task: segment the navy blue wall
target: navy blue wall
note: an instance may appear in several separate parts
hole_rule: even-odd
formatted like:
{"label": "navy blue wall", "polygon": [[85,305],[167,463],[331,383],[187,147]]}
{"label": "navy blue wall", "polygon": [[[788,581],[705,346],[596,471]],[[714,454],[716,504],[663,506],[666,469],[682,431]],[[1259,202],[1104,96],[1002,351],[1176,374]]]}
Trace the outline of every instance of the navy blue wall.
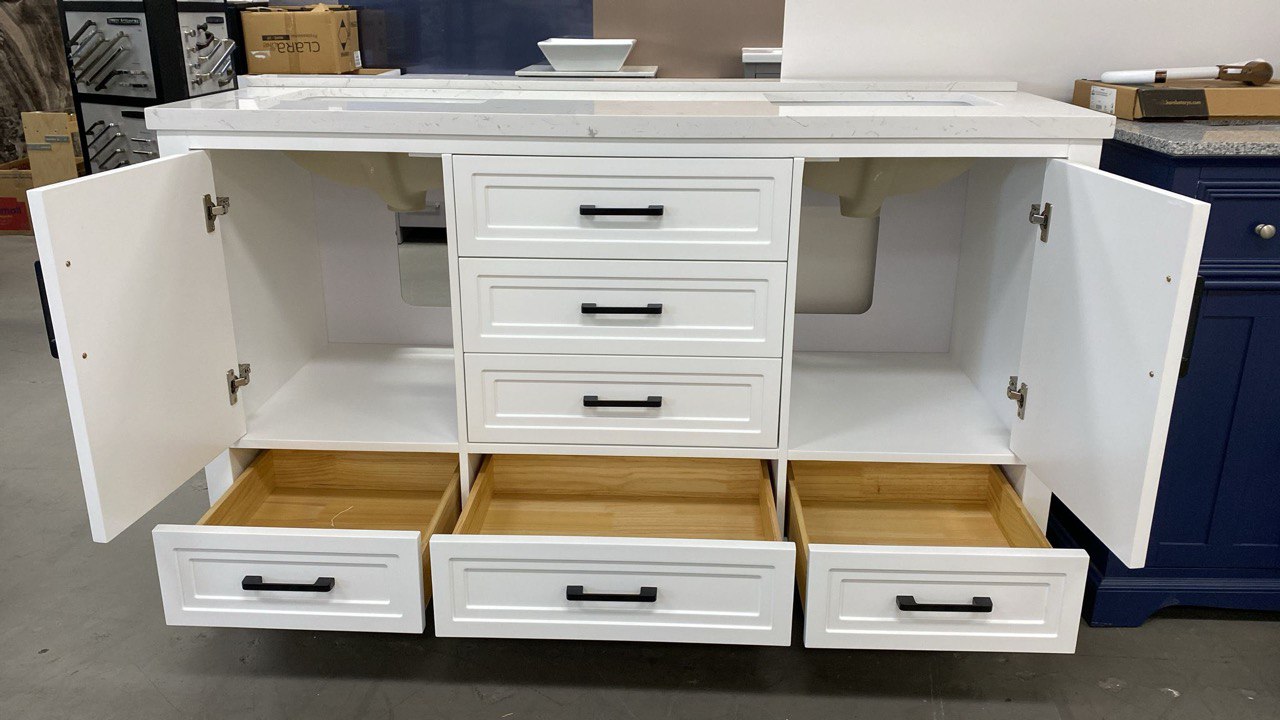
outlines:
{"label": "navy blue wall", "polygon": [[[591,37],[593,32],[592,0],[368,0],[351,4],[361,9],[364,35],[386,32],[386,60],[374,56],[366,59],[366,65],[404,68],[407,72],[446,73],[509,74],[520,68],[544,60],[535,43],[550,37]],[[368,38],[363,41],[370,51],[375,49]],[[307,4],[290,0],[289,4]]]}

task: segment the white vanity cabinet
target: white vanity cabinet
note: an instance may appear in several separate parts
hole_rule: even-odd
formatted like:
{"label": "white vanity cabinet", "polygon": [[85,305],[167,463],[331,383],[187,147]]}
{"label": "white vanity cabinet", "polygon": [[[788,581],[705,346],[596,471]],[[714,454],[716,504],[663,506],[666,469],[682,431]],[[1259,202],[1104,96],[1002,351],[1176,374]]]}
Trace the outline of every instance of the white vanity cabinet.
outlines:
{"label": "white vanity cabinet", "polygon": [[[1126,563],[1143,565],[1208,206],[1093,169],[1113,119],[994,85],[893,88],[817,83],[596,83],[266,78],[240,91],[151,110],[166,158],[34,191],[31,204],[95,540],[113,538],[205,465],[214,507],[197,525],[157,527],[154,536],[168,621],[179,624],[420,632],[431,597],[437,635],[787,644],[798,582],[808,647],[1072,652],[1088,557],[1048,546],[1041,525],[1051,491]],[[401,300],[391,202],[432,171],[444,188],[451,308],[414,308]],[[967,157],[968,171],[939,186],[889,192],[878,222],[838,217],[834,200],[804,190],[805,166],[840,158],[877,158],[857,201],[911,162]],[[815,263],[840,283],[838,251],[870,222],[875,222],[873,298],[865,312],[811,314],[797,298]],[[344,162],[382,169],[351,174]]]}

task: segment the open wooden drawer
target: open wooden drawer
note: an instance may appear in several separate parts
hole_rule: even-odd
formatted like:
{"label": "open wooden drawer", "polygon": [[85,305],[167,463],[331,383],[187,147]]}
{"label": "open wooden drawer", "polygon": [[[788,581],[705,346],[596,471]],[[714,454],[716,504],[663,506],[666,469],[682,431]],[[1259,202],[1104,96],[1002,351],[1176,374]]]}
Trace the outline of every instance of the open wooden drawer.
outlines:
{"label": "open wooden drawer", "polygon": [[1075,646],[1088,561],[1085,551],[1052,549],[998,468],[982,465],[822,462],[789,463],[789,534],[799,545],[798,580],[805,607],[805,646],[812,647],[931,650],[1072,652]]}
{"label": "open wooden drawer", "polygon": [[449,532],[459,513],[458,458],[452,454],[265,450],[195,525],[159,525],[152,531],[167,623],[177,625],[422,633],[425,625],[425,603],[430,595],[427,540],[435,532]]}
{"label": "open wooden drawer", "polygon": [[767,464],[749,459],[503,455],[486,457],[453,535],[437,535],[431,539],[436,634],[442,636],[589,639],[781,645],[790,644],[795,545],[781,540]]}

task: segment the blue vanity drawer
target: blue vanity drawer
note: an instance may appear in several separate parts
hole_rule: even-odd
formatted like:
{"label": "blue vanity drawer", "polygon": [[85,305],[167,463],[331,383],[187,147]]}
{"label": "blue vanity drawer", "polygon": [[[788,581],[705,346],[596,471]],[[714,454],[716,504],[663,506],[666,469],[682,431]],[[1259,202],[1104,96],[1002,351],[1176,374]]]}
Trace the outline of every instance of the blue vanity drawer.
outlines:
{"label": "blue vanity drawer", "polygon": [[1280,228],[1280,181],[1200,181],[1197,197],[1213,204],[1202,257],[1204,261],[1229,260],[1280,260],[1280,235],[1266,240],[1258,226],[1270,225]]}

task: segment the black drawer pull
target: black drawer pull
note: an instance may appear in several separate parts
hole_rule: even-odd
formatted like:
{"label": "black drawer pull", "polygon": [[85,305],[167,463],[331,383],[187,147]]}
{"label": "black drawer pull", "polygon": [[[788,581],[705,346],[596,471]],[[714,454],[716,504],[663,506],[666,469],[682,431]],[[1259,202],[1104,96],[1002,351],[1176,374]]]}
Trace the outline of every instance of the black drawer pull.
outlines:
{"label": "black drawer pull", "polygon": [[566,599],[572,601],[617,602],[633,602],[652,603],[657,601],[657,587],[642,586],[637,594],[596,593],[586,593],[583,586],[577,585],[566,587]]}
{"label": "black drawer pull", "polygon": [[991,597],[973,597],[971,604],[931,603],[918,603],[912,595],[901,595],[896,598],[897,606],[900,611],[932,612],[969,613],[991,613],[993,609],[993,603]]}
{"label": "black drawer pull", "polygon": [[335,579],[331,577],[320,577],[313,583],[308,584],[300,583],[267,583],[263,581],[263,577],[250,575],[243,578],[242,583],[242,589],[248,591],[310,592],[325,593],[332,591],[335,586]]}
{"label": "black drawer pull", "polygon": [[42,266],[40,261],[35,261],[34,265],[37,285],[51,357],[55,359],[59,358],[57,345],[46,288],[42,273]]}
{"label": "black drawer pull", "polygon": [[581,314],[611,314],[634,315],[661,315],[663,311],[663,305],[659,303],[651,303],[644,306],[599,306],[595,303],[581,303]]}
{"label": "black drawer pull", "polygon": [[644,400],[601,400],[598,396],[592,395],[587,395],[583,397],[583,406],[590,408],[594,407],[607,408],[660,408],[663,400],[661,396],[649,396]]}
{"label": "black drawer pull", "polygon": [[605,208],[584,204],[579,207],[580,215],[585,216],[662,216],[664,212],[664,205],[650,205],[646,207],[631,207]]}

